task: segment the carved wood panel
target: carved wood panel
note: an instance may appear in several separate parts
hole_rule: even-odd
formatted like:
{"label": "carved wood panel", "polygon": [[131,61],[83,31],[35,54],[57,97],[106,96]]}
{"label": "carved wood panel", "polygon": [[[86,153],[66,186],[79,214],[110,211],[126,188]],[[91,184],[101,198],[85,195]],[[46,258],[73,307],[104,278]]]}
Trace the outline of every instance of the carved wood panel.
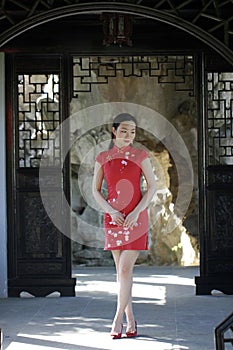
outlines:
{"label": "carved wood panel", "polygon": [[206,270],[209,275],[217,275],[233,273],[233,263],[232,259],[233,253],[233,175],[233,121],[232,116],[233,86],[233,72],[207,72],[207,92],[206,108],[207,112],[206,117],[207,122],[206,139],[207,150],[206,159],[206,180],[207,190],[206,203],[207,207],[206,218],[207,222],[206,243]]}
{"label": "carved wood panel", "polygon": [[[207,32],[217,39],[224,43],[226,47],[233,48],[233,16],[232,18],[233,5],[231,0],[218,1],[214,0],[203,1],[191,0],[178,0],[174,1],[168,0],[157,1],[149,0],[127,0],[123,4],[134,6],[136,10],[141,7],[152,11],[157,10],[161,13],[173,15],[177,22],[185,21],[194,25],[202,30]],[[48,17],[49,13],[53,11],[55,16],[60,9],[64,14],[70,10],[72,14],[75,8],[91,5],[92,9],[98,6],[98,1],[92,1],[90,2],[83,0],[78,1],[74,0],[23,0],[19,1],[13,0],[5,0],[0,3],[0,34],[0,42],[2,37],[4,37],[5,32],[12,30],[14,26],[18,26],[26,20],[33,22],[34,17],[36,22],[36,16],[41,15]],[[104,5],[114,3],[112,0],[102,2]]]}

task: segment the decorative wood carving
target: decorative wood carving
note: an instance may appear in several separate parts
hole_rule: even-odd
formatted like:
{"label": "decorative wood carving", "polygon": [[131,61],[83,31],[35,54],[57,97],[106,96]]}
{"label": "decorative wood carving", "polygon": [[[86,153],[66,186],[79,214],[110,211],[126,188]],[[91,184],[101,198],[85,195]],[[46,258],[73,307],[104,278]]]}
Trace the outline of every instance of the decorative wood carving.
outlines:
{"label": "decorative wood carving", "polygon": [[[212,0],[204,1],[188,0],[178,0],[174,1],[168,0],[159,1],[137,0],[126,0],[124,2],[125,6],[129,5],[134,6],[137,10],[141,7],[152,11],[156,10],[161,13],[173,15],[177,22],[185,21],[194,25],[207,32],[217,39],[223,42],[228,47],[232,49],[233,47],[233,32],[232,27],[233,23],[232,10],[233,5],[231,0],[220,1]],[[93,11],[95,7],[95,2],[82,0],[78,1],[78,5],[76,0],[23,0],[19,1],[13,0],[6,0],[0,2],[0,33],[4,34],[15,26],[28,19],[33,23],[33,19],[39,14],[47,15],[49,11],[56,11],[60,8],[64,13],[70,10],[72,14],[74,10],[74,6],[83,6],[90,4]],[[116,3],[114,0],[102,1],[102,3],[105,9],[107,4]]]}

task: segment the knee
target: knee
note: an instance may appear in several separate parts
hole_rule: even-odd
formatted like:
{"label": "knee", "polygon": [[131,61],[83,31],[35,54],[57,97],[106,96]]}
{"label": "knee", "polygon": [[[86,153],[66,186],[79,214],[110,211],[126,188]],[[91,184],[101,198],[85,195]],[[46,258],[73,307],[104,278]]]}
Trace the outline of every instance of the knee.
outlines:
{"label": "knee", "polygon": [[119,273],[119,274],[121,278],[124,277],[122,278],[126,277],[131,276],[132,272],[132,267],[127,264],[123,264],[120,266]]}

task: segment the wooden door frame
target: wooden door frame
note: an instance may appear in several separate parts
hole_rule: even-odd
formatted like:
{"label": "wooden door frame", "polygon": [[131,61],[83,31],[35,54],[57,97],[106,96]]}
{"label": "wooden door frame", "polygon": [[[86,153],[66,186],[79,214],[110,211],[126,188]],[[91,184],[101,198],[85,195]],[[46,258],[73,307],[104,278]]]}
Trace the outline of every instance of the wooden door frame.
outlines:
{"label": "wooden door frame", "polygon": [[[69,104],[67,68],[66,59],[61,55],[30,55],[15,54],[6,56],[7,80],[7,139],[8,145],[7,172],[8,184],[7,182],[8,218],[8,296],[19,296],[22,291],[26,291],[36,296],[44,296],[58,290],[62,296],[75,296],[75,289],[76,279],[71,278],[72,269],[71,266],[71,243],[70,239],[58,231],[53,236],[55,246],[56,244],[56,239],[60,241],[62,255],[58,258],[50,257],[46,253],[44,258],[33,258],[33,246],[30,246],[30,253],[26,254],[24,246],[26,240],[22,239],[25,229],[22,225],[20,212],[28,209],[26,207],[22,208],[22,195],[31,196],[37,200],[40,198],[40,191],[38,182],[39,174],[39,168],[20,168],[17,163],[18,141],[18,133],[17,122],[18,118],[17,99],[17,74],[41,74],[58,73],[61,77],[60,90],[61,101],[59,102],[60,106],[60,117],[61,123],[68,115]],[[63,189],[69,201],[69,164],[64,167],[64,181],[65,185]],[[36,179],[27,185],[27,178]],[[51,225],[49,218],[47,217],[45,225]],[[20,178],[26,177],[21,184]],[[43,229],[44,225],[40,234],[43,235]],[[42,268],[40,272],[39,264]]]}

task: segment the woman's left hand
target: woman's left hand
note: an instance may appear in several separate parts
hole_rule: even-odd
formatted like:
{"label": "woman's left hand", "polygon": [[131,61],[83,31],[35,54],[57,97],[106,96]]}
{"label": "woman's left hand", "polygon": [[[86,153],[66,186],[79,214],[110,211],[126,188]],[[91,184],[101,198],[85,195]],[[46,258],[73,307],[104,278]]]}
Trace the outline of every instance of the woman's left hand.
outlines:
{"label": "woman's left hand", "polygon": [[138,213],[134,211],[133,211],[129,213],[125,219],[124,222],[123,226],[130,228],[133,228],[137,222],[139,214],[140,213]]}

